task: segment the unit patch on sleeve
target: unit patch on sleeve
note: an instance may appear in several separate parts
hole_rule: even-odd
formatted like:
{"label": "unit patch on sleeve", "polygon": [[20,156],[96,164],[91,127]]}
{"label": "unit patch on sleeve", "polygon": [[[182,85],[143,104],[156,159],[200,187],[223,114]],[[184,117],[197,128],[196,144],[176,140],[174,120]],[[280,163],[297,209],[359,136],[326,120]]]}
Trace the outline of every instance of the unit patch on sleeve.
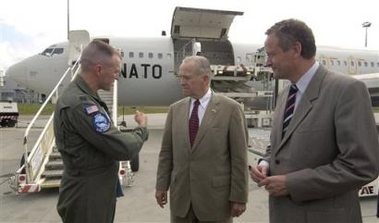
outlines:
{"label": "unit patch on sleeve", "polygon": [[98,109],[97,105],[93,105],[95,104],[91,105],[87,105],[85,108],[85,113],[88,115],[92,114],[99,111],[99,107]]}
{"label": "unit patch on sleeve", "polygon": [[103,133],[109,130],[111,125],[111,121],[109,120],[107,116],[100,112],[95,115],[94,115],[92,120],[94,129],[96,132]]}

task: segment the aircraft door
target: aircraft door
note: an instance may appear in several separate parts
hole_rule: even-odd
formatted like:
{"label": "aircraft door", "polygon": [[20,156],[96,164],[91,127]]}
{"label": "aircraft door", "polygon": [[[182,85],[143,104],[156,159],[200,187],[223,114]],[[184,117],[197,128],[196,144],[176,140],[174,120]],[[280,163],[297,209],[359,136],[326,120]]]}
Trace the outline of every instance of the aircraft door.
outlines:
{"label": "aircraft door", "polygon": [[81,53],[83,48],[90,42],[90,37],[88,31],[84,30],[74,30],[69,32],[69,38],[68,65],[70,66],[74,65],[73,64],[77,59]]}
{"label": "aircraft door", "polygon": [[348,74],[357,74],[357,68],[358,70],[356,60],[354,57],[350,56],[348,59]]}
{"label": "aircraft door", "polygon": [[246,61],[244,63],[245,66],[251,66],[253,62],[253,58],[254,58],[252,53],[246,53]]}
{"label": "aircraft door", "polygon": [[182,7],[176,7],[172,18],[171,35],[174,39],[185,38],[195,38],[218,39],[227,39],[230,26],[235,16],[239,15],[243,15],[243,12],[235,11],[212,10],[206,9],[201,9]]}

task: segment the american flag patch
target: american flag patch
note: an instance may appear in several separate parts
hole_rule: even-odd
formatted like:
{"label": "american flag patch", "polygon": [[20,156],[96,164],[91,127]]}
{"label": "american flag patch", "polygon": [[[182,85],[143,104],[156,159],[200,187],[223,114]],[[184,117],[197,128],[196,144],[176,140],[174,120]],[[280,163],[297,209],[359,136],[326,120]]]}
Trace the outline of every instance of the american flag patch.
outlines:
{"label": "american flag patch", "polygon": [[95,112],[98,112],[99,110],[97,106],[95,105],[89,105],[91,106],[87,106],[85,109],[85,112],[89,115]]}

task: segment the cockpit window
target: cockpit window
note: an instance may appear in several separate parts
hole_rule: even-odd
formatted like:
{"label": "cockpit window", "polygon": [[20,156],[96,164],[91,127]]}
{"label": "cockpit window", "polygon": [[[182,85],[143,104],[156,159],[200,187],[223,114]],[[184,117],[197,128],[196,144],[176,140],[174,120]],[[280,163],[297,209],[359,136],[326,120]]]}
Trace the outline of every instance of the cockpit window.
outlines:
{"label": "cockpit window", "polygon": [[41,55],[48,56],[49,56],[49,57],[54,55],[55,54],[61,54],[65,51],[64,50],[63,48],[57,48],[56,45],[51,45],[53,46],[50,46],[44,50],[41,54]]}

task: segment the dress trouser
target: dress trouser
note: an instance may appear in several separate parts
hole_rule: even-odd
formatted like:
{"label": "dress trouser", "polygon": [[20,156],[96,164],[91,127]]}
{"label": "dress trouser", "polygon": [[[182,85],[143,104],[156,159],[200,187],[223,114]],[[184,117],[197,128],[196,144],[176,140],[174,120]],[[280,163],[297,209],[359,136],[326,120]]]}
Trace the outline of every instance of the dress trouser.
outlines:
{"label": "dress trouser", "polygon": [[175,216],[171,214],[171,217],[170,222],[173,223],[232,223],[234,218],[230,217],[221,221],[200,221],[196,216],[193,210],[192,206],[191,204],[188,212],[187,215],[183,218]]}

